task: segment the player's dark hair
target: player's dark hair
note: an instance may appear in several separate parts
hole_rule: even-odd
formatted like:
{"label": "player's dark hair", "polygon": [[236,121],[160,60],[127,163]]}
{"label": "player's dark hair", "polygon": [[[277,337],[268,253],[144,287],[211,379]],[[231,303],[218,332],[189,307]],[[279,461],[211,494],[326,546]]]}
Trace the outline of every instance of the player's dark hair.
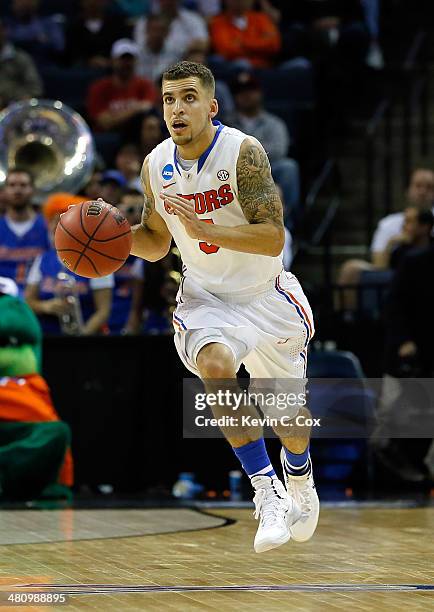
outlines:
{"label": "player's dark hair", "polygon": [[191,77],[197,77],[203,86],[211,90],[214,96],[215,88],[215,80],[213,75],[209,68],[202,64],[188,61],[181,61],[172,66],[163,73],[162,78],[162,82],[167,81],[173,81]]}
{"label": "player's dark hair", "polygon": [[12,169],[8,170],[7,176],[6,178],[6,182],[11,175],[16,174],[25,174],[29,177],[31,185],[34,186],[35,183],[35,179],[33,173],[28,169],[17,166]]}
{"label": "player's dark hair", "polygon": [[423,209],[418,211],[417,219],[418,219],[419,224],[428,226],[431,231],[434,225],[434,216],[431,210],[429,209]]}

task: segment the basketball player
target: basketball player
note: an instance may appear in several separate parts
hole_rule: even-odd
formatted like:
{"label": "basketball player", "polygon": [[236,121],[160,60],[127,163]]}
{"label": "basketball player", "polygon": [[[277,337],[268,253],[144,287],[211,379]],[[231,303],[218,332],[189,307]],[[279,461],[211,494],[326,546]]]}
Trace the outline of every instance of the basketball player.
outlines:
{"label": "basketball player", "polygon": [[[183,61],[164,72],[162,83],[164,118],[171,137],[154,148],[144,161],[142,175],[145,200],[141,224],[134,226],[132,254],[153,262],[162,258],[169,252],[172,235],[180,251],[184,265],[183,278],[177,298],[177,307],[173,317],[176,349],[185,366],[204,381],[207,390],[214,389],[217,380],[233,380],[242,361],[252,378],[304,378],[306,370],[306,348],[313,334],[312,312],[295,276],[283,271],[281,255],[284,243],[284,231],[281,202],[271,174],[268,158],[259,142],[235,129],[227,127],[214,120],[218,110],[212,73],[204,65]],[[288,429],[277,432],[283,444],[281,455],[286,489],[278,478],[268,456],[260,426],[241,430],[222,429],[252,483],[255,493],[256,516],[260,521],[254,544],[257,553],[277,547],[289,540],[306,541],[313,535],[318,521],[319,503],[312,476],[308,435],[290,438]]]}

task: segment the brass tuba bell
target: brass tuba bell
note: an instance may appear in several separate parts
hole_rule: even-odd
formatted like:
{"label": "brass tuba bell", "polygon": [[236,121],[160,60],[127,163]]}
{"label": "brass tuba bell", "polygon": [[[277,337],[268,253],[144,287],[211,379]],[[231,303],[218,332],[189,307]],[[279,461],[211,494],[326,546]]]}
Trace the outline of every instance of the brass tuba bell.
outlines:
{"label": "brass tuba bell", "polygon": [[19,167],[30,171],[35,180],[35,196],[38,201],[42,201],[51,193],[58,191],[77,193],[90,178],[95,164],[95,146],[89,126],[79,114],[60,101],[32,99],[11,104],[0,113],[0,184],[5,181],[8,170]]}

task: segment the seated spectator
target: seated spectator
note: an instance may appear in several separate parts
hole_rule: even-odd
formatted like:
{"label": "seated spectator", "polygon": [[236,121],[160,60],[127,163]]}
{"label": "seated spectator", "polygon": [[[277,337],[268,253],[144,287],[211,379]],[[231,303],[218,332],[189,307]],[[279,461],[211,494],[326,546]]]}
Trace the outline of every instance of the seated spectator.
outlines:
{"label": "seated spectator", "polygon": [[396,270],[404,257],[414,251],[427,248],[432,243],[432,234],[434,222],[434,217],[431,209],[420,209],[413,207],[409,207],[404,212],[404,217],[402,233],[391,238],[386,247],[385,252],[384,267],[389,269]]}
{"label": "seated spectator", "polygon": [[92,84],[89,89],[87,102],[88,114],[97,129],[105,131],[125,129],[129,121],[137,115],[150,109],[155,101],[157,93],[152,83],[146,79],[137,76],[135,72],[138,49],[136,44],[127,39],[121,39],[114,43],[111,54],[113,75],[99,79]]}
{"label": "seated spectator", "polygon": [[109,0],[81,0],[81,11],[78,16],[68,21],[66,25],[66,59],[67,63],[96,68],[109,68],[111,64],[110,55],[113,44],[118,40],[128,36],[130,31],[123,17],[119,15],[110,14],[107,10],[109,6]]}
{"label": "seated spectator", "polygon": [[[235,110],[234,101],[230,90],[227,84],[223,80],[216,78],[215,81],[215,96],[218,101],[219,108],[218,119],[224,123],[229,121]],[[202,49],[193,49],[182,59],[188,61],[207,65],[207,58],[206,54]]]}
{"label": "seated spectator", "polygon": [[18,288],[10,278],[0,278],[0,496],[2,500],[27,500],[39,498],[70,499],[73,482],[73,463],[70,448],[70,431],[67,424],[60,421],[52,402],[49,389],[41,374],[42,333],[36,318],[28,306],[18,298]]}
{"label": "seated spectator", "polygon": [[[114,273],[115,286],[113,292],[113,300],[109,324],[111,334],[139,334],[142,329],[143,295],[145,262],[143,259],[130,255],[124,265]],[[131,225],[136,225],[140,222],[143,205],[143,194],[139,191],[131,189],[125,192],[118,206],[119,209]]]}
{"label": "seated spectator", "polygon": [[0,17],[0,110],[7,106],[12,102],[40,96],[43,90],[42,83],[40,77],[33,61],[29,55],[25,52],[17,49],[7,40],[6,31],[3,23]]}
{"label": "seated spectator", "polygon": [[[201,48],[207,51],[209,42],[207,27],[205,22],[201,16],[194,12],[180,7],[180,0],[159,0],[158,8],[155,12],[162,17],[168,26],[168,34],[164,48],[168,53],[172,53],[179,58],[183,56],[188,52],[190,48]],[[147,48],[147,35],[148,29],[146,23],[148,18],[144,17],[137,20],[134,30],[134,39],[141,50]]]}
{"label": "seated spectator", "polygon": [[93,173],[87,183],[82,189],[81,192],[84,200],[97,200],[101,195],[101,185],[102,173],[99,169],[95,169]]}
{"label": "seated spectator", "polygon": [[[389,259],[390,245],[399,240],[402,234],[404,219],[404,212],[397,212],[384,217],[379,223],[373,237],[371,248],[372,263],[363,260],[355,259],[349,260],[342,265],[338,277],[338,284],[342,286],[359,285],[361,271],[365,270],[384,269],[388,266]],[[406,196],[408,206],[421,210],[434,205],[434,172],[428,169],[418,168],[412,174]],[[345,300],[347,309],[354,308],[354,291],[347,291]]]}
{"label": "seated spectator", "polygon": [[[121,199],[124,190],[127,186],[126,180],[121,173],[115,170],[108,170],[104,172],[100,170],[95,170],[87,183],[81,190],[81,195],[75,197],[80,199],[80,201],[95,200],[101,198],[113,205],[117,205]],[[47,198],[46,205],[47,205],[51,198]]]}
{"label": "seated spectator", "polygon": [[145,279],[144,294],[143,327],[143,333],[148,335],[173,334],[173,312],[176,301],[176,295],[179,288],[179,283],[167,269],[167,261],[165,257],[154,265],[148,267]]}
{"label": "seated spectator", "polygon": [[167,137],[165,125],[156,109],[152,110],[137,116],[131,125],[126,138],[128,142],[133,142],[139,151],[140,158],[142,163],[145,157],[160,143]]}
{"label": "seated spectator", "polygon": [[169,22],[160,14],[154,14],[147,17],[144,21],[144,25],[146,32],[144,38],[143,45],[140,49],[137,66],[137,75],[148,78],[153,82],[156,82],[167,68],[181,59],[182,55],[170,48],[170,39],[168,38],[169,28]]}
{"label": "seated spectator", "polygon": [[43,17],[39,15],[39,0],[13,0],[11,7],[11,15],[5,21],[9,39],[13,44],[29,53],[35,61],[39,63],[56,62],[60,60],[64,50],[64,37],[63,28],[57,19],[52,16],[47,16]]}
{"label": "seated spectator", "polygon": [[[389,241],[401,233],[404,220],[404,212],[399,212],[388,215],[380,221],[374,234],[371,246],[372,254],[372,261],[374,265],[380,268],[384,268],[385,258],[385,254]],[[434,207],[434,171],[420,168],[415,170],[412,174],[409,187],[407,193],[407,200],[409,205],[421,209],[428,207]]]}
{"label": "seated spectator", "polygon": [[281,48],[281,39],[279,31],[269,16],[265,12],[253,10],[254,0],[226,0],[226,10],[212,19],[210,24],[211,42],[214,52],[226,61],[239,63],[245,67],[268,67],[273,65],[275,59]]}
{"label": "seated spectator", "polygon": [[29,172],[25,170],[16,169],[9,172],[5,184],[5,193],[7,201],[6,212],[4,216],[0,217],[0,276],[13,279],[19,287],[20,293],[24,290],[26,278],[30,267],[37,256],[50,248],[50,243],[46,223],[41,214],[35,213],[32,207],[32,200],[34,193],[33,179]]}
{"label": "seated spectator", "polygon": [[166,130],[157,114],[152,113],[148,113],[142,120],[140,135],[140,148],[143,158],[147,156],[152,150],[156,146],[165,138],[164,130]]}
{"label": "seated spectator", "polygon": [[[89,279],[75,274],[66,268],[60,261],[53,245],[49,250],[36,258],[30,270],[25,291],[25,299],[39,319],[44,334],[57,335],[71,331],[71,317],[78,327],[76,332],[80,335],[93,335],[102,333],[107,324],[110,314],[112,298],[112,291],[114,284],[113,275]],[[64,203],[57,207],[54,203],[50,206],[44,208],[44,213],[47,219],[52,242],[61,213],[68,211],[68,204]],[[72,287],[66,287],[64,279],[59,278],[60,273],[65,274],[70,282]],[[74,304],[68,297],[76,300]]]}
{"label": "seated spectator", "polygon": [[302,56],[322,63],[336,60],[335,51],[339,52],[338,57],[346,62],[363,64],[368,50],[369,39],[368,30],[364,23],[365,17],[362,5],[360,0],[293,0],[287,3],[283,3],[273,0],[274,5],[281,10],[281,27],[283,34],[284,48],[283,52],[285,59]]}
{"label": "seated spectator", "polygon": [[123,213],[131,225],[140,223],[143,206],[143,191],[135,189],[126,189],[123,194],[118,205],[119,210]]}
{"label": "seated spectator", "polygon": [[102,198],[106,202],[115,206],[117,206],[121,200],[124,191],[128,186],[127,180],[119,170],[107,170],[102,174],[99,187],[98,197]]}
{"label": "seated spectator", "polygon": [[[383,380],[383,388],[382,401],[379,406],[378,425],[372,440],[374,451],[383,464],[402,479],[413,482],[421,482],[429,478],[434,480],[434,444],[429,426],[432,422],[433,404],[415,389],[411,394],[408,390],[411,380],[401,385],[399,378],[417,377],[431,379],[434,373],[433,345],[434,341],[434,327],[432,314],[434,310],[434,286],[431,280],[434,267],[434,247],[432,243],[428,248],[419,250],[405,256],[398,267],[388,295],[386,310],[385,376]],[[403,439],[409,427],[414,431],[416,421],[421,432],[427,431],[425,438]],[[391,432],[402,431],[402,437],[395,436],[391,437]],[[418,303],[415,311],[415,295]]]}
{"label": "seated spectator", "polygon": [[256,138],[260,141],[267,153],[270,161],[273,176],[282,191],[283,197],[285,224],[291,232],[300,217],[300,192],[298,163],[294,160],[287,157],[290,141],[288,130],[284,121],[278,117],[264,110],[263,103],[263,93],[259,83],[254,76],[249,73],[241,72],[231,86],[234,96],[236,110],[229,124]]}
{"label": "seated spectator", "polygon": [[[130,143],[131,144],[126,144],[121,147],[118,152],[115,159],[115,167],[118,172],[120,172],[125,179],[127,188],[141,190],[141,184],[140,173],[143,160],[138,149],[135,145]],[[119,199],[116,203],[116,206],[119,202]]]}

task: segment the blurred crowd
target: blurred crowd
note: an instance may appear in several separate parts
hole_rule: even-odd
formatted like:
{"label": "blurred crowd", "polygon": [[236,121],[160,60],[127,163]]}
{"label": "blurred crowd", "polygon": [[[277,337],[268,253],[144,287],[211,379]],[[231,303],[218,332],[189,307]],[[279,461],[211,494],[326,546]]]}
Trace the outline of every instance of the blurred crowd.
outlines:
{"label": "blurred crowd", "polygon": [[[284,263],[288,269],[292,258],[292,241],[302,221],[303,162],[297,154],[297,136],[284,111],[280,115],[269,111],[270,92],[264,90],[261,74],[272,72],[284,80],[291,71],[313,71],[318,86],[317,97],[326,114],[339,69],[345,75],[362,67],[380,71],[385,63],[379,41],[379,0],[299,0],[283,3],[276,0],[63,0],[7,0],[0,10],[0,108],[7,112],[15,102],[44,97],[53,90],[53,74],[65,85],[72,70],[88,79],[84,97],[75,107],[90,124],[99,154],[93,174],[77,194],[55,192],[42,202],[35,185],[39,178],[24,165],[5,171],[0,192],[0,276],[13,278],[47,334],[68,333],[71,303],[78,304],[79,334],[171,333],[171,312],[180,276],[180,263],[176,248],[163,260],[152,267],[132,256],[114,276],[89,280],[71,275],[67,278],[53,248],[53,234],[60,214],[71,204],[99,197],[120,208],[131,224],[139,222],[142,203],[140,171],[144,157],[168,135],[162,117],[160,88],[162,71],[181,59],[208,64],[216,74],[216,96],[219,102],[219,120],[258,138],[266,148],[284,205],[286,236]],[[63,101],[61,84],[55,96]],[[293,92],[282,91],[283,100]]]}

